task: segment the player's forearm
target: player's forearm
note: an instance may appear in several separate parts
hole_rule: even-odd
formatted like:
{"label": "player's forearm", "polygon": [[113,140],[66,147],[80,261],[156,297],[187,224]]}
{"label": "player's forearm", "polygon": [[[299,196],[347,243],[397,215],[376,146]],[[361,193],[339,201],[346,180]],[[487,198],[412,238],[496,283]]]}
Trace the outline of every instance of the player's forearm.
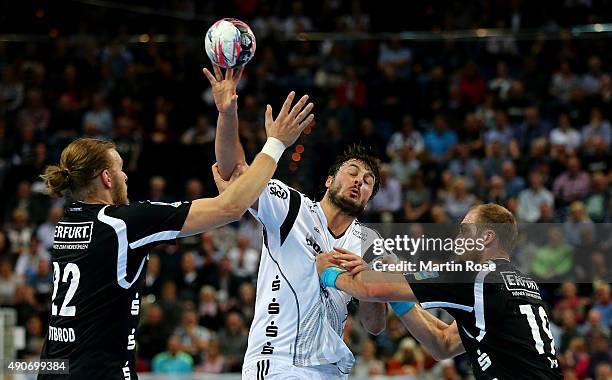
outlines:
{"label": "player's forearm", "polygon": [[206,231],[240,219],[249,207],[256,201],[276,170],[276,160],[265,153],[259,153],[250,167],[237,179],[232,183],[218,197],[199,199],[193,202],[186,220],[178,237],[188,236]]}
{"label": "player's forearm", "polygon": [[361,301],[374,302],[401,301],[417,301],[409,285],[402,274],[386,273],[374,271],[363,271],[355,276],[351,276],[347,273],[340,274],[336,281],[335,287],[346,292]]}
{"label": "player's forearm", "polygon": [[237,111],[232,111],[225,113],[219,113],[217,124],[215,142],[215,154],[221,176],[225,180],[229,179],[236,165],[240,163],[245,163],[245,155],[239,139],[238,125],[239,123]]}
{"label": "player's forearm", "polygon": [[418,305],[415,306],[399,317],[402,322],[407,329],[430,353],[436,360],[441,360],[454,357],[466,351],[464,348],[457,330],[457,326],[454,321],[450,326],[429,313]]}
{"label": "player's forearm", "polygon": [[368,332],[373,335],[378,335],[383,332],[386,327],[387,311],[386,305],[383,303],[360,302],[359,307],[359,315],[361,323]]}

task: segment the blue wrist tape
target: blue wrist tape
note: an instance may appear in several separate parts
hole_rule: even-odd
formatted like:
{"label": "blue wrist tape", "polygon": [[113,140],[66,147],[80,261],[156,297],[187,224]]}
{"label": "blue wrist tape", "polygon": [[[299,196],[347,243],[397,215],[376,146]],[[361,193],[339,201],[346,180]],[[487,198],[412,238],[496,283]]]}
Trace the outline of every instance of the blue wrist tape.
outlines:
{"label": "blue wrist tape", "polygon": [[320,278],[322,283],[325,287],[334,288],[335,288],[335,285],[337,277],[342,273],[347,272],[345,271],[347,270],[336,267],[329,267],[324,270],[321,274]]}
{"label": "blue wrist tape", "polygon": [[411,302],[405,301],[407,302],[389,302],[389,304],[397,316],[400,316],[409,311],[415,304],[416,306],[416,302]]}

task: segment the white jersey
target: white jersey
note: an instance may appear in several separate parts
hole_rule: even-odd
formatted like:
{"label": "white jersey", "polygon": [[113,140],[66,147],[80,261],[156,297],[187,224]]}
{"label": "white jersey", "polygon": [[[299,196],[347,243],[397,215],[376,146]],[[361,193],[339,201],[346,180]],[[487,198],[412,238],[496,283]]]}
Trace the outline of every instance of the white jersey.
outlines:
{"label": "white jersey", "polygon": [[342,236],[334,236],[329,229],[326,218],[319,204],[277,180],[271,180],[259,199],[257,211],[251,210],[252,214],[264,225],[264,241],[260,262],[254,319],[250,329],[248,347],[244,362],[245,367],[263,363],[283,363],[299,366],[318,366],[335,367],[341,373],[348,374],[354,362],[354,357],[343,341],[343,330],[348,315],[347,306],[352,297],[342,291],[322,287],[316,270],[315,257],[320,252],[330,251],[335,247],[341,247],[361,255],[377,235],[375,231],[364,226],[354,220]]}

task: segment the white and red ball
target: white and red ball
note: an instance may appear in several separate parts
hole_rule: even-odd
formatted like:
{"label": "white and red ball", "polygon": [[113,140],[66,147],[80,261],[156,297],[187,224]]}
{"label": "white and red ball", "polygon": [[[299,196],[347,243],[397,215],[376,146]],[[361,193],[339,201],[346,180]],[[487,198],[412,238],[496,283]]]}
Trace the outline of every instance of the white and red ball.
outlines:
{"label": "white and red ball", "polygon": [[251,60],[255,53],[256,47],[256,42],[255,35],[247,24],[239,20],[230,18],[225,18],[217,21],[209,28],[205,36],[205,50],[212,63],[224,68],[236,68],[246,64]]}

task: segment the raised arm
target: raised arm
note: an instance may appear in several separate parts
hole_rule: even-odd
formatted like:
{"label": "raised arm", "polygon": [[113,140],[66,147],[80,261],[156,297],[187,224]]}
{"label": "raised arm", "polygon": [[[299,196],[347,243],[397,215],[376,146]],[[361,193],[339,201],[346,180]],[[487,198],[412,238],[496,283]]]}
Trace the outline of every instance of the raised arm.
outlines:
{"label": "raised arm", "polygon": [[213,97],[218,111],[218,115],[215,140],[215,154],[220,175],[225,180],[229,179],[236,165],[241,164],[246,164],[244,152],[239,139],[237,105],[238,97],[236,89],[243,73],[244,65],[237,70],[231,69],[227,69],[224,76],[219,66],[213,65],[215,76],[208,69],[204,68],[203,71],[211,85]]}
{"label": "raised arm", "polygon": [[416,305],[399,317],[403,324],[408,330],[429,352],[436,360],[441,360],[453,357],[465,352],[458,331],[456,322],[454,321],[449,325],[434,316],[420,306],[420,305]]}
{"label": "raised arm", "polygon": [[305,127],[311,123],[314,118],[309,112],[312,108],[306,107],[290,109],[293,96],[289,96],[275,120],[272,115],[272,108],[268,105],[265,114],[265,124],[268,140],[249,168],[238,178],[231,182],[225,190],[219,196],[212,198],[198,199],[193,202],[179,236],[187,236],[203,232],[239,219],[258,198],[273,175],[278,161],[284,150],[295,142]]}

